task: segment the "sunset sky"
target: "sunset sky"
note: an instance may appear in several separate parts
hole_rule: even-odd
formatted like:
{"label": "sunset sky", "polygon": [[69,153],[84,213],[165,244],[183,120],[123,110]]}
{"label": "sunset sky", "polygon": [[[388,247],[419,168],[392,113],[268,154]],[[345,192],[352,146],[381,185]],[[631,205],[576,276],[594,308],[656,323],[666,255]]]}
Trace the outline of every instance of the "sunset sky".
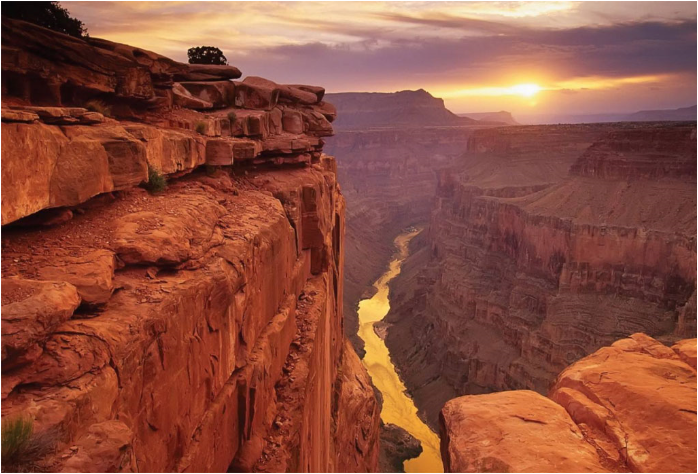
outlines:
{"label": "sunset sky", "polygon": [[211,45],[221,48],[230,62],[248,75],[258,75],[284,83],[311,83],[325,86],[329,92],[362,91],[392,91],[423,88],[446,101],[446,106],[456,113],[507,110],[520,114],[632,112],[643,109],[683,107],[696,104],[696,2],[331,2],[235,2],[60,2],[87,25],[90,35],[145,48],[186,62],[186,51],[190,46]]}

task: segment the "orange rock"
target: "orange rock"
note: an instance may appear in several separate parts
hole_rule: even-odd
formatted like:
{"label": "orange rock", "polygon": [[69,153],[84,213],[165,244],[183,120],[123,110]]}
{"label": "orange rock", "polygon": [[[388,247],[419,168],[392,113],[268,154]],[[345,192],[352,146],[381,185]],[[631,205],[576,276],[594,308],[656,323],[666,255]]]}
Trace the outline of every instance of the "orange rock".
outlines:
{"label": "orange rock", "polygon": [[697,339],[687,339],[678,342],[678,343],[671,347],[679,356],[681,360],[695,369],[697,364]]}
{"label": "orange rock", "polygon": [[606,472],[598,459],[595,449],[585,441],[583,433],[561,406],[535,392],[522,390],[481,395],[460,397],[447,402],[441,413],[441,449],[445,472]]}
{"label": "orange rock", "polygon": [[73,257],[55,258],[37,270],[38,275],[42,280],[65,281],[75,286],[83,302],[89,304],[104,304],[109,300],[114,290],[113,278],[115,267],[115,257],[113,252],[106,250],[97,250],[80,257]]}
{"label": "orange rock", "polygon": [[[695,472],[696,460],[696,370],[683,362],[675,352],[643,334],[635,334],[631,338],[621,340],[609,347],[605,347],[575,363],[560,374],[550,393],[551,398],[562,405],[570,414],[573,420],[585,429],[587,437],[599,447],[604,456],[620,464],[622,470],[637,472]],[[679,346],[687,346],[692,341],[683,341]],[[694,353],[696,340],[692,340]]]}
{"label": "orange rock", "polygon": [[[42,351],[41,345],[63,321],[68,320],[80,303],[78,292],[73,285],[63,282],[38,281],[2,278],[3,299],[2,304],[2,359],[5,370],[17,365],[36,359]],[[2,390],[6,390],[5,382]]]}

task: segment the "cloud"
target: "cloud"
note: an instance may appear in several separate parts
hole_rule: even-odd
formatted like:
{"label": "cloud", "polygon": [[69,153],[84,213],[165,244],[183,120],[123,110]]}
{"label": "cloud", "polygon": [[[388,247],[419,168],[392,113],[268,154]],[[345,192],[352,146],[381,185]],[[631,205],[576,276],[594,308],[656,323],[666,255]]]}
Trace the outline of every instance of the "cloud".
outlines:
{"label": "cloud", "polygon": [[[262,76],[289,83],[309,82],[321,84],[331,91],[391,91],[405,89],[450,90],[483,87],[508,87],[523,83],[537,83],[544,87],[556,84],[579,84],[555,95],[560,97],[585,96],[590,88],[582,85],[605,78],[621,80],[617,87],[638,95],[638,90],[621,81],[625,78],[656,77],[662,84],[680,77],[682,86],[695,94],[696,60],[696,5],[687,2],[670,4],[654,2],[593,3],[563,2],[504,3],[454,2],[360,2],[313,3],[303,2],[62,2],[65,7],[86,23],[92,35],[135,45],[185,61],[187,47],[204,44],[221,47],[231,63],[241,68],[245,74]],[[678,101],[677,88],[667,88]]]}

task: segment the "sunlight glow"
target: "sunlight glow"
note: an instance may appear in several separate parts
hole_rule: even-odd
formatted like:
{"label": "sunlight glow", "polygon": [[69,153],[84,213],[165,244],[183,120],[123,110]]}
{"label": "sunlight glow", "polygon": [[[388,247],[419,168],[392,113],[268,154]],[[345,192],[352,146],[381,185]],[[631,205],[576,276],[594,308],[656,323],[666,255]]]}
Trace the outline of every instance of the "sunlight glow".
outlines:
{"label": "sunlight glow", "polygon": [[510,88],[512,93],[526,97],[531,97],[535,95],[542,90],[541,87],[536,84],[520,84]]}

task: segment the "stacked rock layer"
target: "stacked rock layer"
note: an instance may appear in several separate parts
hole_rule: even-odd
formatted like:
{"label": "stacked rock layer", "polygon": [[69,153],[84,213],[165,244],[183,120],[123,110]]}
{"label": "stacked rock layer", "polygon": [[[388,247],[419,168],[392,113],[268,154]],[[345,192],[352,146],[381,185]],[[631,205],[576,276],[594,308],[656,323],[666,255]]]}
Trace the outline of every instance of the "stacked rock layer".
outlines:
{"label": "stacked rock layer", "polygon": [[[335,112],[320,87],[278,84],[255,76],[236,81],[242,73],[232,66],[186,65],[138,48],[92,38],[80,40],[19,21],[2,19],[2,94],[2,280],[2,420],[32,418],[35,435],[52,434],[56,452],[36,462],[52,471],[220,471],[234,470],[375,471],[380,411],[367,374],[343,336],[344,201],[336,179],[336,161],[322,153],[323,137],[331,135]],[[163,178],[169,179],[168,189],[160,191]]]}

